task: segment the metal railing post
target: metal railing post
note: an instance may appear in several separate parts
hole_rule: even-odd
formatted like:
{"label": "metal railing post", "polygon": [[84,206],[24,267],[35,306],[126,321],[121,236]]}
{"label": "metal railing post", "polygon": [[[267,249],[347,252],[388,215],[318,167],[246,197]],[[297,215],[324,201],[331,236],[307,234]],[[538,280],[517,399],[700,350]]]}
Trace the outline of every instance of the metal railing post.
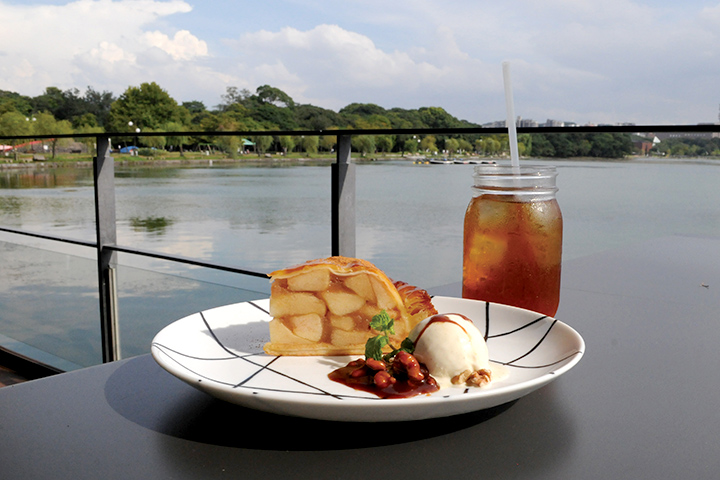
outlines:
{"label": "metal railing post", "polygon": [[116,274],[117,256],[109,247],[117,244],[114,175],[114,160],[110,155],[110,137],[97,137],[97,155],[93,160],[96,222],[99,301],[101,328],[102,358],[103,362],[110,362],[120,358],[119,339],[117,317]]}
{"label": "metal railing post", "polygon": [[351,135],[338,135],[337,140],[337,160],[332,166],[332,185],[331,189],[332,205],[331,215],[332,219],[332,238],[331,247],[332,255],[341,255],[351,257],[356,257],[356,217],[355,213],[356,191],[356,181],[355,166],[351,158]]}

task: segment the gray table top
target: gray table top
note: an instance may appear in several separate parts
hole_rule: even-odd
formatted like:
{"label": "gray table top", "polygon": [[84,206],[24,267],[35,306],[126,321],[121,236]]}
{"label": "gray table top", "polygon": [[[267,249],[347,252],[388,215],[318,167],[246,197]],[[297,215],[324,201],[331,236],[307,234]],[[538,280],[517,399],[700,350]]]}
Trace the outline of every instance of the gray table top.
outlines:
{"label": "gray table top", "polygon": [[[586,354],[577,366],[555,382],[508,405],[450,418],[391,424],[348,424],[277,416],[224,403],[190,387],[163,370],[147,355],[0,389],[0,470],[2,478],[158,478],[364,478],[402,474],[403,478],[434,478],[449,473],[460,478],[671,478],[716,479],[720,473],[720,415],[716,399],[720,382],[720,357],[715,346],[720,338],[720,239],[668,237],[571,261],[564,265],[561,305],[556,317],[572,326],[586,339]],[[438,294],[458,293],[457,284],[432,292]]]}

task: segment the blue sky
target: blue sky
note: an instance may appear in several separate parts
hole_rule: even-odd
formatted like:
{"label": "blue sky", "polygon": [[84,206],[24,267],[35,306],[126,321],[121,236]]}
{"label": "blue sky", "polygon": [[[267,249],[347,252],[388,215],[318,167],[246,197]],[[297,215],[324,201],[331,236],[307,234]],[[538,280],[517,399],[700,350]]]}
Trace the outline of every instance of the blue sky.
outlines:
{"label": "blue sky", "polygon": [[484,123],[505,118],[501,63],[508,60],[511,65],[516,115],[541,121],[552,119],[585,123],[689,124],[718,122],[720,99],[720,0],[649,1],[625,0],[507,0],[385,1],[275,0],[255,1],[201,0],[0,0],[0,89],[36,97],[48,86],[85,91],[87,86],[119,95],[129,87],[154,80],[179,102],[201,100],[208,108],[217,105],[228,86],[254,90],[265,83],[282,89],[296,101],[338,110],[353,102],[374,103],[387,108],[439,106],[458,118]]}

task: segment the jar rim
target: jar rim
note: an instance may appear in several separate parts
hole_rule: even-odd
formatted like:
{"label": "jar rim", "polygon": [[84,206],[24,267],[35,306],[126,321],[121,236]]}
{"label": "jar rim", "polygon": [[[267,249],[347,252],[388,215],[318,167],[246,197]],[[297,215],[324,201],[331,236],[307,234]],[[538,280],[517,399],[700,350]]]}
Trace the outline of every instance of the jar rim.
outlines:
{"label": "jar rim", "polygon": [[555,166],[531,164],[522,164],[517,166],[506,164],[483,164],[474,166],[474,176],[490,176],[494,177],[501,176],[518,176],[522,177],[526,176],[541,177],[553,177],[557,176],[557,170]]}
{"label": "jar rim", "polygon": [[476,195],[482,192],[498,195],[508,194],[521,195],[554,195],[557,190],[556,181],[557,171],[555,166],[535,165],[529,164],[517,166],[510,165],[484,164],[475,167],[473,177],[474,181],[473,190]]}

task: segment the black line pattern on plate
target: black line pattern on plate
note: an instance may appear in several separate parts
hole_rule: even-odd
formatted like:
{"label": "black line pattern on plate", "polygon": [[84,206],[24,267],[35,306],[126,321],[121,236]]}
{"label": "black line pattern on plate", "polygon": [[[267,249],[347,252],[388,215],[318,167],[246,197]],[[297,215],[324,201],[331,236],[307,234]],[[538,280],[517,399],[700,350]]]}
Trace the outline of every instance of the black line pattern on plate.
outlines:
{"label": "black line pattern on plate", "polygon": [[[512,367],[527,369],[538,369],[547,368],[560,363],[582,352],[578,351],[572,353],[553,362],[540,365],[516,365],[515,363],[529,355],[534,351],[545,341],[558,320],[553,318],[547,330],[539,341],[526,352],[513,360],[507,362],[493,361],[500,364]],[[512,335],[522,331],[538,323],[551,318],[545,315],[542,315],[535,319],[515,329],[493,335],[489,335],[489,329],[491,324],[490,309],[491,302],[485,302],[485,317],[486,331],[485,335],[486,341]]]}
{"label": "black line pattern on plate", "polygon": [[[219,360],[216,358],[206,358],[187,355],[180,352],[176,352],[168,347],[157,343],[153,344],[175,363],[194,375],[217,383],[235,388],[245,388],[257,390],[296,393],[300,393],[312,395],[320,395],[341,398],[342,396],[327,392],[318,387],[270,367],[275,362],[281,357],[277,355],[268,362],[264,364],[251,361],[250,358],[263,355],[265,353],[251,353],[239,355],[225,346],[215,333],[209,323],[203,311],[198,313],[207,330],[217,345],[232,356],[226,360],[242,360],[259,368],[247,376],[239,382],[233,383],[228,382],[202,375],[183,364],[179,360],[168,355],[167,351],[171,351],[185,357],[199,360],[210,361]],[[271,389],[260,387],[246,387],[245,384],[264,371],[271,372],[276,375],[286,378],[315,391],[313,392],[305,392],[275,389]],[[261,307],[251,302],[247,302],[267,314],[268,312]]]}
{"label": "black line pattern on plate", "polygon": [[527,352],[513,360],[505,363],[507,365],[512,364],[518,361],[527,356],[537,349],[545,340],[548,336],[550,332],[556,324],[558,320],[553,320],[549,327],[545,333],[537,343],[531,348]]}
{"label": "black line pattern on plate", "polygon": [[246,302],[251,305],[268,315],[269,315],[269,311],[262,307],[258,305],[252,301]]}
{"label": "black line pattern on plate", "polygon": [[[561,358],[556,361],[542,365],[522,366],[524,365],[514,365],[510,363],[502,363],[507,366],[520,369],[534,369],[545,368],[553,366],[563,362],[571,358],[576,355],[584,353],[580,350],[571,353]],[[554,375],[556,372],[551,370],[548,374]],[[500,361],[496,363],[501,363]]]}
{"label": "black line pattern on plate", "polygon": [[[491,325],[491,317],[490,310],[491,302],[484,301],[485,319],[485,331],[483,335],[487,343],[490,340],[512,335],[522,331],[538,323],[550,318],[546,315],[542,315],[535,319],[517,328],[492,335],[489,334]],[[515,365],[514,363],[520,360],[536,350],[545,339],[558,319],[554,319],[542,339],[525,353],[512,361],[506,362],[491,360],[496,363],[512,367],[527,369],[539,369],[546,368],[561,363],[575,355],[583,353],[579,351],[574,352],[554,362],[540,365]]]}
{"label": "black line pattern on plate", "polygon": [[485,302],[485,329],[484,338],[487,343],[488,337],[489,339],[490,319],[490,302]]}
{"label": "black line pattern on plate", "polygon": [[224,345],[222,343],[216,335],[213,330],[210,326],[203,312],[199,312],[199,314],[208,331],[217,344],[224,350],[233,356],[238,357],[238,355],[230,350]]}
{"label": "black line pattern on plate", "polygon": [[[320,388],[272,367],[281,357],[275,356],[267,362],[256,362],[253,358],[268,358],[264,352],[251,352],[239,354],[224,345],[215,333],[206,317],[204,312],[199,312],[199,317],[216,344],[224,351],[228,353],[229,357],[200,357],[179,351],[162,344],[155,342],[151,345],[165,355],[168,359],[200,379],[204,379],[232,388],[249,390],[255,395],[261,392],[266,392],[300,394],[311,396],[333,397],[339,400],[346,399],[359,399],[371,401],[383,400],[378,397],[368,397],[356,395],[351,391],[346,394],[337,394],[326,391]],[[182,362],[181,358],[192,360],[213,362],[218,361],[242,361],[258,368],[238,382],[229,382],[198,373]],[[528,356],[546,341],[557,320],[553,319],[544,335],[523,354],[508,362],[494,362],[510,367],[525,369],[538,369],[547,368],[561,363],[583,352],[578,350],[547,364],[539,365],[517,365],[516,362]],[[259,374],[264,372],[268,372],[295,382],[311,390],[305,391],[258,386],[247,386],[246,384]],[[511,336],[549,318],[545,315],[535,319],[515,329],[493,335],[489,335],[492,322],[490,306],[492,302],[485,302],[485,339],[491,341],[498,338]],[[253,306],[265,315],[269,315],[268,310],[251,301],[245,303]],[[463,394],[471,393],[471,389],[464,389]],[[552,370],[549,374],[556,373]]]}
{"label": "black line pattern on plate", "polygon": [[[511,335],[525,329],[530,327],[548,318],[550,318],[546,316],[542,316],[522,326],[512,330],[505,332],[488,336],[487,335],[486,339],[492,339],[501,337]],[[489,311],[486,318],[489,319]],[[487,321],[489,325],[489,320],[487,320]]]}
{"label": "black line pattern on plate", "polygon": [[[241,356],[236,355],[232,355],[227,357],[200,357],[183,352],[180,351],[159,343],[157,342],[153,342],[150,347],[156,347],[163,350],[163,352],[167,354],[167,350],[177,355],[190,359],[194,360],[213,361],[225,361],[235,359]],[[249,354],[245,356],[252,355],[257,355],[255,354]]]}

